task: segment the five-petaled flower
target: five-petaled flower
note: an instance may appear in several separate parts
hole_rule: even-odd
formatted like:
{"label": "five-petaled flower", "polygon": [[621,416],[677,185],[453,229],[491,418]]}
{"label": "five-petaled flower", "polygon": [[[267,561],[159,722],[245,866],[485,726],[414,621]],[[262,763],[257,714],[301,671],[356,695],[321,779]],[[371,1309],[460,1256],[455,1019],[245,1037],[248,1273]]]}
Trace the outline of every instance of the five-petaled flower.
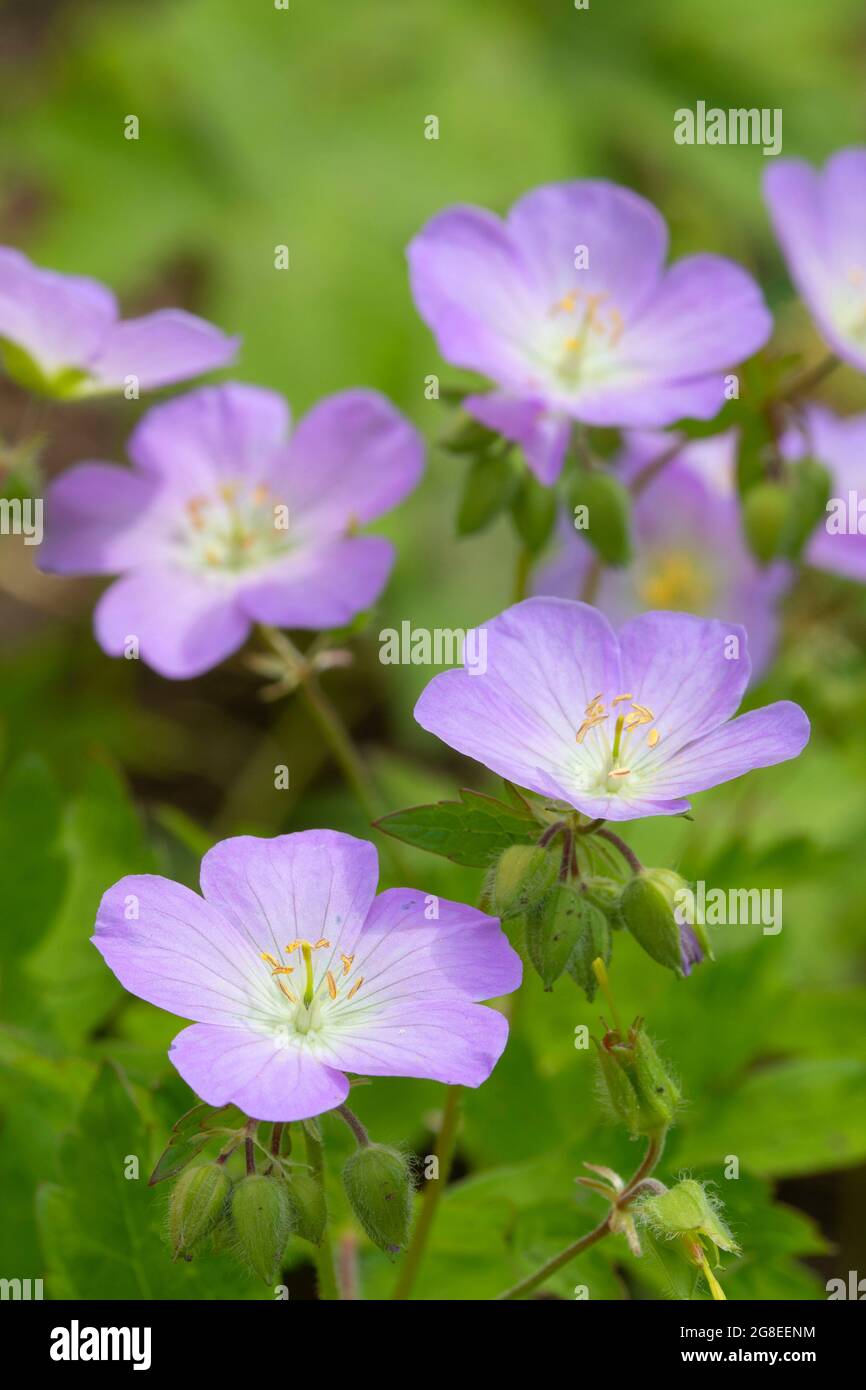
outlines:
{"label": "five-petaled flower", "polygon": [[136,319],[120,320],[115,295],[98,281],[35,267],[21,252],[4,246],[0,251],[0,362],[19,383],[38,393],[61,399],[75,399],[120,391],[133,384],[135,393],[183,381],[232,363],[240,343],[201,318],[177,309],[161,309]]}
{"label": "five-petaled flower", "polygon": [[804,557],[809,565],[861,582],[866,581],[866,413],[841,418],[823,405],[810,404],[785,434],[780,442],[785,458],[796,460],[810,454],[826,467],[831,477],[831,498],[827,505],[827,512],[808,542]]}
{"label": "five-petaled flower", "polygon": [[204,1101],[217,1106],[232,1102],[260,1121],[291,1121],[316,1115],[345,1102],[350,1087],[345,1072],[423,1078],[474,1087],[487,1079],[505,1047],[508,1025],[502,1014],[477,1002],[510,993],[520,985],[522,966],[495,918],[467,906],[398,887],[376,896],[378,866],[375,848],[367,842],[329,830],[308,830],[271,839],[240,837],[220,842],[205,855],[201,868],[201,894],[154,874],[124,878],[105,893],[98,914],[93,941],[126,990],[193,1023],[175,1038],[168,1055],[180,1074]]}
{"label": "five-petaled flower", "polygon": [[436,214],[411,243],[408,252],[414,301],[448,361],[491,378],[499,390],[467,396],[463,407],[478,420],[520,444],[532,469],[543,483],[553,483],[560,472],[573,420],[597,426],[663,427],[682,417],[712,418],[725,404],[724,372],[756,351],[769,338],[772,322],[757,285],[743,269],[725,258],[707,254],[692,255],[665,269],[668,228],[656,208],[636,193],[608,182],[591,180],[542,186],[519,199],[504,222],[484,209],[461,205]]}
{"label": "five-petaled flower", "polygon": [[866,223],[862,214],[866,199],[866,148],[850,148],[835,153],[820,173],[802,160],[782,160],[772,166],[765,175],[764,190],[774,229],[784,252],[791,278],[808,306],[826,342],[847,363],[866,371]]}
{"label": "five-petaled flower", "polygon": [[[639,612],[662,609],[687,612],[741,624],[747,630],[753,680],[767,669],[774,654],[778,628],[777,605],[793,578],[792,567],[781,560],[763,568],[755,560],[744,537],[736,481],[737,431],[729,431],[711,438],[683,443],[681,451],[637,496],[633,511],[634,560],[628,567],[602,569],[592,600],[616,626]],[[561,546],[552,560],[541,569],[532,587],[535,593],[574,598],[580,594],[593,564],[594,551],[568,516],[561,527]],[[674,436],[652,432],[628,433],[617,476],[628,482],[675,442]]]}
{"label": "five-petaled flower", "polygon": [[281,395],[243,384],[199,388],[148,412],[132,435],[128,450],[134,469],[89,462],[73,467],[50,487],[46,501],[41,567],[60,574],[121,574],[121,578],[104,593],[95,610],[95,634],[106,653],[120,656],[136,638],[139,657],[167,678],[190,678],[215,665],[241,646],[255,622],[289,628],[326,629],[342,625],[377,599],[394,561],[392,545],[383,538],[355,535],[355,529],[395,506],[416,485],[423,467],[423,446],[415,429],[379,393],[354,389],[324,399],[305,416],[289,438],[289,411]]}
{"label": "five-petaled flower", "polygon": [[616,820],[685,813],[690,805],[685,796],[798,755],[809,738],[809,722],[800,706],[784,700],[733,718],[750,678],[746,631],[733,624],[673,612],[650,612],[629,620],[616,635],[602,613],[585,603],[539,597],[520,602],[487,624],[487,673],[471,678],[463,668],[437,674],[425,689],[414,710],[417,721],[448,744],[519,785],[594,817]]}

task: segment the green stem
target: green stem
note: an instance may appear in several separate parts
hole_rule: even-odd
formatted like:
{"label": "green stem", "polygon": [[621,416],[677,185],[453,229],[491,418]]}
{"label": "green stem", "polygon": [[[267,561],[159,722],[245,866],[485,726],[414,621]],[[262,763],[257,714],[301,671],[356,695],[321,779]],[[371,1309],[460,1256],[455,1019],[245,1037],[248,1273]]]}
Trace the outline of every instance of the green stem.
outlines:
{"label": "green stem", "polygon": [[[497,1301],[512,1301],[520,1299],[540,1286],[553,1274],[609,1234],[613,1209],[598,1226],[542,1265],[531,1275],[497,1296]],[[634,1187],[645,1179],[660,1159],[664,1145],[664,1134],[649,1137],[646,1152],[640,1166],[618,1199],[617,1207],[621,1209],[628,1204],[634,1194]]]}
{"label": "green stem", "polygon": [[639,874],[644,870],[640,861],[628,845],[620,836],[606,828],[598,828],[594,833],[612,844],[626,861],[635,875]]}
{"label": "green stem", "polygon": [[517,603],[526,598],[533,559],[533,555],[528,547],[522,546],[519,551],[516,565],[514,585],[513,602]]}
{"label": "green stem", "polygon": [[370,1143],[369,1135],[360,1120],[344,1103],[334,1108],[335,1112],[340,1115],[352,1132],[360,1148],[367,1147]]}
{"label": "green stem", "polygon": [[395,1301],[408,1299],[424,1256],[441,1197],[448,1180],[455,1148],[462,1089],[458,1086],[450,1086],[446,1088],[445,1102],[435,1151],[438,1162],[438,1178],[428,1180],[423,1199],[421,1211],[392,1296]]}
{"label": "green stem", "polygon": [[[318,1280],[318,1298],[323,1301],[339,1301],[340,1293],[338,1286],[333,1251],[327,1226],[321,1241],[316,1250],[315,1260]],[[323,1145],[305,1125],[304,1131],[307,1156],[310,1168],[324,1195],[325,1178]]]}
{"label": "green stem", "polygon": [[815,365],[804,372],[780,393],[779,400],[784,401],[793,401],[810,392],[824,381],[840,364],[840,359],[831,353],[825,357]]}

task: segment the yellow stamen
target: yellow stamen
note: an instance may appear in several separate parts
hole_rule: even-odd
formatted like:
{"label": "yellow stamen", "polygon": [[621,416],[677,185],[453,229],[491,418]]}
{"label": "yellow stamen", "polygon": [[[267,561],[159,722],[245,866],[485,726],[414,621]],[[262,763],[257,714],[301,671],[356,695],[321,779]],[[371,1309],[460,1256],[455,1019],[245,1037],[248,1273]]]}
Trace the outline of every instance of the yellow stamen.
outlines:
{"label": "yellow stamen", "polygon": [[269,490],[267,486],[260,483],[254,489],[252,493],[252,500],[255,505],[261,505],[269,498]]}
{"label": "yellow stamen", "polygon": [[650,748],[654,748],[658,743],[660,739],[660,735],[658,729],[652,729],[647,736],[647,743]]}
{"label": "yellow stamen", "polygon": [[266,952],[261,953],[261,958],[270,965],[276,967],[280,964],[274,956]]}
{"label": "yellow stamen", "polygon": [[293,992],[285,986],[282,980],[277,979],[278,986],[287,999],[294,1004],[297,1004],[297,999]]}
{"label": "yellow stamen", "polygon": [[360,988],[363,983],[363,977],[360,977],[355,983],[350,990],[347,999],[351,1000]]}
{"label": "yellow stamen", "polygon": [[634,696],[630,693],[625,694],[621,694],[615,697],[614,698],[611,703],[615,705],[622,702],[627,702],[632,700]]}
{"label": "yellow stamen", "polygon": [[290,974],[294,972],[294,967],[276,965],[272,970],[272,975]]}
{"label": "yellow stamen", "polygon": [[616,778],[624,777],[630,775],[631,771],[629,768],[623,769],[611,770],[608,774],[609,777]]}
{"label": "yellow stamen", "polygon": [[326,981],[329,994],[332,1000],[335,1000],[337,996],[337,985],[332,973],[330,970],[326,972]]}
{"label": "yellow stamen", "polygon": [[566,351],[571,352],[579,351],[581,347],[581,339],[575,336],[571,336],[564,340],[563,345]]}
{"label": "yellow stamen", "polygon": [[351,956],[341,955],[341,959],[343,966],[343,971],[344,975],[347,975],[355,958],[353,953]]}
{"label": "yellow stamen", "polygon": [[220,485],[219,489],[219,494],[226,503],[231,503],[235,498],[237,492],[237,488],[235,484],[225,483]]}
{"label": "yellow stamen", "polygon": [[330,941],[321,937],[320,939],[315,942],[312,949],[329,948],[330,946]]}
{"label": "yellow stamen", "polygon": [[566,312],[573,312],[578,298],[579,291],[571,291],[562,297],[554,307],[554,310],[560,309]]}

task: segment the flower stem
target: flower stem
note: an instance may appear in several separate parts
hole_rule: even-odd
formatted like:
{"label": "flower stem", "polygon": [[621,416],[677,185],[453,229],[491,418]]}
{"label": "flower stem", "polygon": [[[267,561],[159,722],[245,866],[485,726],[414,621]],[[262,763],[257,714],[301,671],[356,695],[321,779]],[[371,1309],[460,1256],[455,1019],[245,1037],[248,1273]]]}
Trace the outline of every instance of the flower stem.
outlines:
{"label": "flower stem", "polygon": [[680,452],[683,447],[683,441],[680,440],[668,447],[658,454],[636,473],[630,484],[630,491],[635,496],[640,495],[646,488]]}
{"label": "flower stem", "polygon": [[641,862],[623,839],[615,833],[605,828],[600,828],[593,832],[613,844],[632,869],[633,873],[640,874],[643,869]]}
{"label": "flower stem", "polygon": [[344,1103],[334,1108],[335,1112],[341,1116],[354,1135],[359,1147],[367,1147],[370,1143],[369,1135],[360,1120]]}
{"label": "flower stem", "polygon": [[438,1176],[434,1179],[428,1179],[419,1216],[392,1297],[395,1301],[408,1299],[423,1258],[441,1197],[448,1180],[455,1148],[461,1097],[461,1086],[450,1086],[446,1088],[445,1101],[435,1152],[438,1163]]}
{"label": "flower stem", "polygon": [[[531,1275],[497,1296],[497,1301],[511,1301],[520,1299],[532,1292],[543,1283],[554,1273],[609,1234],[613,1209],[604,1220],[595,1228],[541,1266]],[[635,1185],[644,1180],[660,1158],[664,1144],[664,1134],[649,1137],[646,1152],[640,1166],[617,1201],[617,1208],[625,1207],[634,1194]]]}
{"label": "flower stem", "polygon": [[514,582],[513,602],[517,603],[526,598],[533,558],[532,551],[526,546],[521,546],[517,559]]}
{"label": "flower stem", "polygon": [[810,392],[824,381],[840,364],[840,358],[830,353],[813,366],[805,371],[781,392],[779,399],[783,401],[793,401]]}
{"label": "flower stem", "polygon": [[[340,1297],[330,1236],[327,1227],[316,1251],[315,1260],[318,1283],[318,1298],[323,1301],[337,1301]],[[314,1176],[324,1194],[324,1150],[321,1141],[314,1136],[308,1127],[304,1126],[305,1143],[308,1161]]]}

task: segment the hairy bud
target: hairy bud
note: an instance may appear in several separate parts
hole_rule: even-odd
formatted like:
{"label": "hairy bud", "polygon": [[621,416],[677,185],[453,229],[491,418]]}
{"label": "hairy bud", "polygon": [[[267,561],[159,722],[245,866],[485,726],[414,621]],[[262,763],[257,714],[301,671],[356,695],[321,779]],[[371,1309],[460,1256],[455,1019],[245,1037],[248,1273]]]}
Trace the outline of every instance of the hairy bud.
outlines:
{"label": "hairy bud", "polygon": [[214,1229],[223,1216],[231,1187],[231,1180],[223,1165],[215,1162],[185,1169],[175,1184],[169,1204],[169,1229],[173,1258],[189,1254],[195,1245]]}
{"label": "hairy bud", "polygon": [[291,1228],[294,1233],[314,1244],[319,1244],[324,1236],[328,1216],[325,1198],[322,1186],[311,1173],[300,1170],[291,1170],[286,1178],[285,1187],[289,1203]]}
{"label": "hairy bud", "polygon": [[602,1092],[611,1109],[627,1126],[631,1134],[650,1136],[662,1134],[672,1123],[681,1100],[679,1088],[664,1067],[653,1045],[645,1033],[642,1019],[637,1019],[625,1038],[616,1030],[609,1030],[597,1046],[601,1073]]}
{"label": "hairy bud", "polygon": [[259,1174],[250,1174],[242,1179],[234,1188],[231,1207],[232,1222],[241,1250],[258,1276],[267,1284],[274,1284],[279,1266],[291,1228],[291,1209],[285,1185],[280,1179]]}
{"label": "hairy bud", "polygon": [[390,1255],[395,1255],[407,1244],[411,1222],[412,1190],[407,1160],[398,1152],[380,1144],[370,1144],[355,1150],[344,1167],[342,1177],[347,1197],[356,1216],[371,1241]]}
{"label": "hairy bud", "polygon": [[681,976],[689,974],[693,965],[701,961],[709,951],[704,930],[688,922],[679,908],[681,902],[688,896],[689,886],[686,880],[672,869],[644,869],[627,884],[621,898],[620,909],[625,926],[641,947],[657,962]]}

